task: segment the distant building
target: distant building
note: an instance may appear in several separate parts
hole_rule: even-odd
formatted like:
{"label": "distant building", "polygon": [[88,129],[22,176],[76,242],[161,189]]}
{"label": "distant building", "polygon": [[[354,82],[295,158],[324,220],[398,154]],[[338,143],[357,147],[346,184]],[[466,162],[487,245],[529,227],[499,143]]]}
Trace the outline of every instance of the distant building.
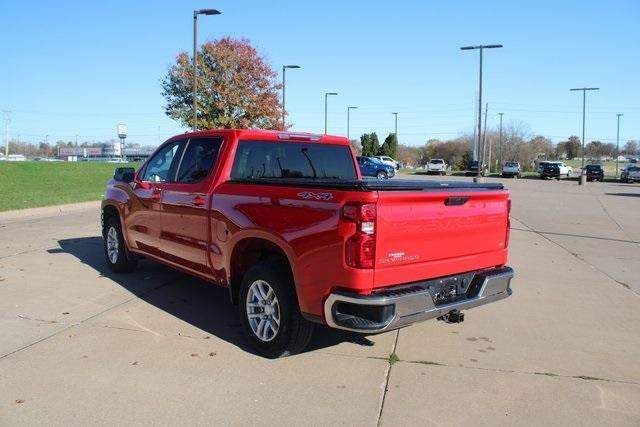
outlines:
{"label": "distant building", "polygon": [[24,155],[20,154],[9,154],[9,156],[5,158],[5,156],[3,156],[2,160],[11,161],[26,161],[26,157]]}
{"label": "distant building", "polygon": [[[59,147],[57,158],[65,160],[108,160],[122,157],[122,153],[119,140],[111,143],[104,143],[97,147]],[[142,147],[140,148],[125,148],[124,154],[127,159],[134,161],[141,161],[147,158],[155,149],[155,147]]]}

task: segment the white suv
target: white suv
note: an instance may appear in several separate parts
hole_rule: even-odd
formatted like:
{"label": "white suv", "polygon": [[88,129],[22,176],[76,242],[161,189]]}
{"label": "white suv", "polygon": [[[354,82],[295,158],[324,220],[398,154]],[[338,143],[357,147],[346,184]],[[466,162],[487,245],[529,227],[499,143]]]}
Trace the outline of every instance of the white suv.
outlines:
{"label": "white suv", "polygon": [[521,167],[519,163],[520,162],[511,161],[507,161],[503,166],[501,175],[503,176],[501,177],[513,177],[520,178],[521,176]]}
{"label": "white suv", "polygon": [[445,175],[447,170],[447,166],[446,162],[442,159],[431,159],[427,165],[427,173],[436,173],[441,175]]}

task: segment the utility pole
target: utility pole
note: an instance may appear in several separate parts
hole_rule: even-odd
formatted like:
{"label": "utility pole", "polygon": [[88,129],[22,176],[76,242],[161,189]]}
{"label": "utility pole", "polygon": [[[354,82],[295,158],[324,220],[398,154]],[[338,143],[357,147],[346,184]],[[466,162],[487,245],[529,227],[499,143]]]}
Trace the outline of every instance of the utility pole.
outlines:
{"label": "utility pole", "polygon": [[570,89],[570,91],[583,91],[583,103],[582,126],[582,159],[581,174],[579,180],[579,185],[584,185],[586,182],[586,172],[584,168],[585,152],[585,122],[586,100],[586,91],[599,90],[599,88],[588,88],[578,88]]}
{"label": "utility pole", "polygon": [[[478,138],[479,140],[482,133],[481,124],[482,112],[482,78],[483,56],[483,50],[493,48],[502,48],[504,45],[497,44],[495,45],[489,45],[469,46],[461,47],[460,50],[474,50],[478,49],[480,51],[479,60],[479,81],[478,104]],[[481,181],[481,166],[485,159],[483,158],[478,160],[479,165],[477,175],[474,179],[474,181]],[[482,152],[483,156],[485,154]]]}
{"label": "utility pole", "polygon": [[[487,127],[488,107],[488,103],[486,103],[484,121],[484,130],[482,138],[483,161],[484,163],[487,158],[486,154],[486,131]],[[485,164],[486,164],[489,171],[490,173],[491,153],[491,144],[489,144],[488,157],[488,159]]]}
{"label": "utility pole", "polygon": [[617,117],[617,135],[616,142],[617,140],[616,147],[616,172],[615,177],[617,181],[619,170],[619,159],[620,153],[619,146],[620,126],[620,117],[624,115],[618,112]]}
{"label": "utility pole", "polygon": [[474,105],[474,124],[473,147],[473,151],[472,160],[477,161],[478,161],[479,157],[478,149],[479,145],[479,136],[477,135],[478,129],[476,125],[479,119],[478,116],[478,111],[479,110],[475,109],[475,105],[477,102],[477,93],[475,98]]}
{"label": "utility pole", "polygon": [[502,167],[503,163],[503,158],[502,137],[502,133],[503,117],[504,113],[498,113],[500,117],[499,136],[499,166]]}

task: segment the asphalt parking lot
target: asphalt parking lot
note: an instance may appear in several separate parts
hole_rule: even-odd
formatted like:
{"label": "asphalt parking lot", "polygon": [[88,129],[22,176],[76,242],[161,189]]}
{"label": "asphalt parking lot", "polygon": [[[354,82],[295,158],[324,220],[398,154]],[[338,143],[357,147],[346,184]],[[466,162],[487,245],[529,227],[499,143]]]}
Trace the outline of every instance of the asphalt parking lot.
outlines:
{"label": "asphalt parking lot", "polygon": [[575,181],[504,180],[512,192],[513,203],[510,263],[516,271],[512,298],[467,312],[465,322],[456,326],[434,321],[375,336],[362,336],[319,328],[307,353],[279,360],[267,360],[253,354],[242,334],[235,308],[227,304],[226,291],[145,260],[134,274],[123,276],[110,274],[103,259],[97,202],[65,210],[43,209],[34,214],[0,213],[0,425],[139,424],[172,424],[439,425],[561,425],[640,425],[640,184],[592,183],[580,188]]}

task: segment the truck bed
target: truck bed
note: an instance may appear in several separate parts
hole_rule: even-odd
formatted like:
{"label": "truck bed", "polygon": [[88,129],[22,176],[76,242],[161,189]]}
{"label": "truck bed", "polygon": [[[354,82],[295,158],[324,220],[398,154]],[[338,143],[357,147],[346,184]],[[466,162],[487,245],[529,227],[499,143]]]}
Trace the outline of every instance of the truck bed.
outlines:
{"label": "truck bed", "polygon": [[307,179],[285,178],[262,178],[258,179],[240,179],[232,180],[231,182],[246,184],[269,185],[331,189],[336,189],[346,191],[405,191],[409,190],[440,191],[462,190],[471,191],[496,190],[503,190],[504,186],[500,183],[478,183],[459,181],[408,180],[410,179],[402,180],[398,179],[388,180],[369,179],[353,180],[333,180],[321,179],[315,180]]}

